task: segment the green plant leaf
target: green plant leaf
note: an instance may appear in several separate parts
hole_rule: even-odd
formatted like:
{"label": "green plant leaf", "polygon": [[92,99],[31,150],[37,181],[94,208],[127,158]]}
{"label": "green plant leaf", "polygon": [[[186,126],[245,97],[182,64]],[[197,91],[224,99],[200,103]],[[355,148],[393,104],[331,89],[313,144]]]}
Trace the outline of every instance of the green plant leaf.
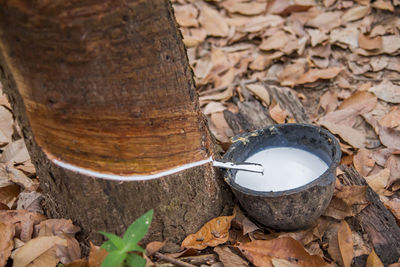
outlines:
{"label": "green plant leaf", "polygon": [[138,255],[136,254],[128,254],[126,258],[126,260],[129,266],[132,267],[144,267],[146,263],[146,260]]}
{"label": "green plant leaf", "polygon": [[144,252],[145,250],[140,246],[136,243],[129,243],[129,245],[127,245],[126,252],[133,251]]}
{"label": "green plant leaf", "polygon": [[123,250],[126,244],[123,239],[122,239],[118,236],[111,233],[103,232],[100,231],[101,234],[105,236],[115,245],[118,250]]}
{"label": "green plant leaf", "polygon": [[138,243],[144,236],[147,232],[152,220],[153,214],[153,210],[151,209],[146,213],[132,223],[128,228],[125,233],[123,237],[123,241],[130,244],[133,243]]}
{"label": "green plant leaf", "polygon": [[111,252],[119,249],[109,240],[109,241],[104,242],[101,246],[101,248],[105,249],[107,252]]}
{"label": "green plant leaf", "polygon": [[110,253],[109,253],[103,261],[101,265],[101,267],[116,267],[120,265],[125,259],[128,256],[127,253],[123,253],[119,251],[114,251]]}

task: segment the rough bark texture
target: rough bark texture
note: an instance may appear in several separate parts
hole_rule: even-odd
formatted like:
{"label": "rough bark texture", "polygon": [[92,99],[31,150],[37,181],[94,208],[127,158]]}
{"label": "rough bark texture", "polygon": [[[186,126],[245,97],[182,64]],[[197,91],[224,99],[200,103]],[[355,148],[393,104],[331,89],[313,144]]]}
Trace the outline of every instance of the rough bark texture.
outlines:
{"label": "rough bark texture", "polygon": [[230,203],[230,192],[209,163],[165,177],[146,181],[120,182],[98,179],[61,168],[51,160],[55,158],[80,167],[106,173],[127,175],[156,173],[180,165],[205,159],[213,155],[213,146],[204,120],[199,110],[191,73],[180,34],[176,27],[171,6],[168,1],[154,0],[132,1],[37,1],[33,4],[29,1],[0,1],[0,74],[4,89],[12,105],[37,171],[46,200],[45,205],[50,216],[70,218],[83,228],[81,237],[98,243],[102,239],[96,231],[103,230],[120,234],[136,218],[151,208],[155,209],[155,218],[146,240],[162,240],[169,237],[172,242],[178,242],[188,234],[196,231],[208,220],[220,214]]}
{"label": "rough bark texture", "polygon": [[277,102],[281,107],[290,112],[290,115],[299,123],[310,123],[310,119],[306,113],[304,108],[297,96],[294,90],[287,87],[280,87],[272,85],[268,85],[267,83],[264,83],[265,87],[269,93]]}
{"label": "rough bark texture", "polygon": [[[224,116],[227,122],[233,131],[235,135],[254,130],[266,127],[275,123],[270,116],[269,111],[264,107],[250,94],[243,84],[241,84],[242,93],[245,99],[242,103],[238,99],[234,99],[239,108],[239,112],[235,114],[228,110],[224,110]],[[284,109],[290,112],[291,116],[295,118],[296,122],[301,123],[310,123],[310,119],[308,117],[302,104],[292,89],[285,87],[278,87],[264,83],[265,88],[277,103]]]}
{"label": "rough bark texture", "polygon": [[[378,195],[368,186],[367,195],[367,199],[370,204],[355,216],[353,226],[362,234],[366,233],[375,251],[385,266],[397,262],[400,257],[400,229],[396,222],[396,221],[392,214],[388,211],[380,200]],[[345,185],[367,185],[365,179],[353,168],[342,166],[341,168],[344,172],[342,178]]]}

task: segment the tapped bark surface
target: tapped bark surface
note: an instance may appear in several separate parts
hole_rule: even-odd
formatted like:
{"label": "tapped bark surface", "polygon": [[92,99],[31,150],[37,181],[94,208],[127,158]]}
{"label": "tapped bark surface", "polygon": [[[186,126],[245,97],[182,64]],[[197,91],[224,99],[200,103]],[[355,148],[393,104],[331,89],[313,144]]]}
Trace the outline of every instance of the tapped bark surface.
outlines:
{"label": "tapped bark surface", "polygon": [[202,130],[202,119],[197,104],[191,73],[171,9],[167,1],[55,1],[50,6],[46,0],[30,6],[29,1],[6,1],[2,9],[2,30],[0,43],[5,62],[12,73],[19,91],[24,100],[26,112],[37,142],[48,156],[76,166],[101,172],[125,175],[146,174],[162,171],[180,165],[202,160],[210,156],[207,143],[207,132]]}
{"label": "tapped bark surface", "polygon": [[46,200],[45,205],[50,216],[70,218],[83,228],[81,237],[98,243],[102,240],[98,230],[120,234],[135,219],[151,208],[155,209],[154,219],[147,240],[163,240],[167,238],[173,242],[179,242],[188,234],[196,231],[208,220],[221,214],[225,208],[230,206],[230,192],[209,163],[156,179],[130,182],[104,180],[63,168],[54,163],[54,159],[85,169],[100,173],[126,176],[155,174],[189,163],[201,161],[213,156],[213,143],[199,108],[192,77],[185,51],[169,2],[158,0],[128,1],[38,1],[33,4],[26,0],[0,2],[0,74],[3,87],[12,105],[37,171]]}

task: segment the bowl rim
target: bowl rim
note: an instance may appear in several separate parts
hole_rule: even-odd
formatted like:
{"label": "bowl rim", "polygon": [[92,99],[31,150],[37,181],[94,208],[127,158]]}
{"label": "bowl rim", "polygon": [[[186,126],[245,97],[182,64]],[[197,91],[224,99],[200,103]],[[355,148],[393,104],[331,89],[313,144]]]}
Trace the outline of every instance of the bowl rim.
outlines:
{"label": "bowl rim", "polygon": [[257,136],[267,131],[272,132],[274,128],[293,127],[304,127],[311,128],[320,132],[321,132],[327,136],[327,140],[331,140],[333,142],[334,152],[334,156],[331,163],[326,171],[317,178],[310,182],[302,186],[287,190],[279,191],[258,191],[254,190],[241,186],[235,182],[232,178],[232,170],[226,170],[224,174],[224,180],[234,191],[238,191],[245,194],[254,196],[271,197],[276,197],[289,195],[298,193],[306,190],[318,184],[322,181],[331,177],[331,173],[337,168],[340,162],[341,158],[341,151],[339,143],[335,136],[330,132],[324,128],[316,125],[303,123],[286,123],[284,124],[278,124],[269,126],[249,132],[244,133],[236,136],[232,138],[233,144],[229,148],[224,155],[224,157],[229,156],[232,152],[238,145],[234,144],[242,144],[244,143],[239,141],[245,139],[249,137],[257,135]]}

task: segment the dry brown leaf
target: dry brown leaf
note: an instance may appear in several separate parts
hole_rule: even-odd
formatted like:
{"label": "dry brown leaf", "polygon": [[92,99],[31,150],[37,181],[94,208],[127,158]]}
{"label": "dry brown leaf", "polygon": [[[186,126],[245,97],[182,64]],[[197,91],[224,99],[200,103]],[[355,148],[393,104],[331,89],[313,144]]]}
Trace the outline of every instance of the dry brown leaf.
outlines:
{"label": "dry brown leaf", "polygon": [[347,165],[351,165],[353,163],[353,159],[354,155],[352,154],[350,155],[346,155],[342,156],[340,163],[340,164]]}
{"label": "dry brown leaf", "polygon": [[328,252],[332,259],[336,262],[338,266],[344,266],[340,251],[338,239],[338,231],[340,227],[340,223],[332,222],[330,226],[327,230],[325,234],[325,236],[328,240],[329,244],[328,248]]}
{"label": "dry brown leaf", "polygon": [[297,264],[284,259],[282,259],[272,258],[271,261],[273,267],[300,267],[302,266]]}
{"label": "dry brown leaf", "polygon": [[232,87],[228,87],[227,89],[220,93],[209,95],[204,95],[198,98],[201,102],[210,101],[214,101],[212,100],[219,101],[225,101],[231,98],[233,94],[233,89]]}
{"label": "dry brown leaf", "polygon": [[374,166],[375,162],[372,155],[372,151],[371,151],[367,149],[361,148],[353,158],[353,162],[354,166],[359,173],[364,177],[368,175],[371,171]]}
{"label": "dry brown leaf", "polygon": [[68,242],[56,243],[55,245],[56,255],[60,260],[63,264],[67,264],[81,258],[81,251],[80,246],[78,241],[74,238],[65,237],[64,239]]}
{"label": "dry brown leaf", "polygon": [[271,118],[276,122],[280,124],[284,123],[286,119],[287,116],[289,115],[287,111],[286,110],[281,108],[278,102],[274,107],[269,110]]}
{"label": "dry brown leaf", "polygon": [[348,62],[348,66],[352,73],[358,75],[364,74],[372,70],[370,64],[359,64],[355,62],[349,61]]}
{"label": "dry brown leaf", "polygon": [[364,204],[368,203],[367,199],[366,198],[367,186],[363,186],[356,185],[352,186],[343,186],[338,189],[335,193],[334,196],[339,199],[340,199],[348,205],[351,206],[355,204]]}
{"label": "dry brown leaf", "polygon": [[378,0],[372,3],[372,7],[377,8],[375,9],[379,9],[391,11],[393,12],[394,10],[394,8],[391,2],[390,1]]}
{"label": "dry brown leaf", "polygon": [[394,194],[386,189],[387,188],[390,176],[390,169],[386,168],[374,175],[372,175],[365,177],[365,179],[370,187],[378,194],[381,195],[389,196]]}
{"label": "dry brown leaf", "polygon": [[229,142],[229,138],[233,136],[234,135],[232,130],[226,121],[223,113],[222,112],[219,112],[211,114],[210,121],[211,122],[210,129],[213,134],[216,138],[218,140],[223,143],[225,143]]}
{"label": "dry brown leaf", "polygon": [[31,191],[33,192],[21,192],[18,199],[17,206],[17,210],[21,210],[22,209],[27,210],[31,212],[44,214],[42,206],[42,203],[41,203],[44,198],[44,196],[40,193],[36,191]]}
{"label": "dry brown leaf", "polygon": [[[202,80],[206,78],[206,76],[208,76],[213,66],[210,56],[205,56],[194,62],[195,66],[193,66],[193,70],[195,78],[199,80]],[[204,84],[208,83],[206,82],[207,83],[202,83]]]}
{"label": "dry brown leaf", "polygon": [[0,157],[0,162],[5,163],[7,162],[14,163],[18,164],[26,161],[30,159],[30,158],[29,154],[27,150],[23,139],[19,139],[19,140],[13,142],[4,147],[3,151]]}
{"label": "dry brown leaf", "polygon": [[90,251],[88,259],[89,265],[89,267],[100,267],[103,261],[108,254],[108,252],[104,249],[94,245],[90,242]]}
{"label": "dry brown leaf", "polygon": [[390,176],[387,187],[389,187],[393,185],[394,183],[398,183],[400,180],[400,156],[393,154],[395,155],[390,155],[387,161],[386,162],[384,167],[389,169],[390,171]]}
{"label": "dry brown leaf", "polygon": [[249,84],[245,87],[250,91],[264,103],[268,106],[270,103],[270,97],[268,92],[264,86],[260,84]]}
{"label": "dry brown leaf", "polygon": [[329,7],[333,5],[336,1],[337,0],[323,0],[324,5],[325,7]]}
{"label": "dry brown leaf", "polygon": [[[375,56],[377,57],[372,57],[370,61],[370,65],[372,69],[372,71],[377,72],[383,70],[388,67],[390,61],[389,57],[385,56]],[[366,91],[369,90],[370,87],[372,87],[372,85],[369,81],[369,86],[367,86]]]}
{"label": "dry brown leaf", "polygon": [[376,36],[378,37],[371,38],[361,33],[360,32],[358,39],[359,47],[364,48],[362,49],[370,50],[381,49],[382,47],[382,37],[380,36]]}
{"label": "dry brown leaf", "polygon": [[280,50],[285,47],[285,46],[289,40],[289,36],[283,31],[278,31],[266,39],[263,40],[259,47],[259,49],[267,51],[272,50]]}
{"label": "dry brown leaf", "polygon": [[204,107],[203,112],[205,115],[209,115],[213,113],[219,112],[223,112],[226,108],[227,109],[221,102],[217,102],[213,101],[211,102],[210,102]]}
{"label": "dry brown leaf", "polygon": [[17,169],[10,165],[8,166],[7,166],[5,170],[6,170],[8,177],[9,180],[16,184],[17,184],[23,188],[28,191],[33,191],[37,190],[38,186],[38,184],[33,182],[33,180],[28,177],[21,171]]}
{"label": "dry brown leaf", "polygon": [[367,267],[384,267],[383,263],[381,261],[377,255],[376,254],[373,248],[372,251],[368,257],[367,259],[366,266]]}
{"label": "dry brown leaf", "polygon": [[398,130],[381,126],[379,126],[379,138],[383,145],[384,145],[389,148],[400,149],[400,130]]}
{"label": "dry brown leaf", "polygon": [[224,243],[228,240],[229,236],[229,230],[231,222],[235,215],[230,216],[223,216],[215,218],[206,223],[197,233],[187,236],[183,241],[181,245],[182,248],[191,248],[201,250],[209,246],[214,247]]}
{"label": "dry brown leaf", "polygon": [[236,69],[232,68],[231,68],[222,76],[217,77],[217,79],[215,79],[215,87],[225,87],[230,86],[233,82],[237,74],[237,73]]}
{"label": "dry brown leaf", "polygon": [[356,130],[349,126],[333,123],[326,120],[319,120],[319,124],[325,127],[333,133],[338,135],[345,141],[352,146],[356,148],[361,148],[365,147],[366,142],[366,138],[364,134],[360,131]]}
{"label": "dry brown leaf", "polygon": [[388,63],[386,67],[386,69],[395,71],[399,72],[400,70],[400,58],[398,57],[388,57]]}
{"label": "dry brown leaf", "polygon": [[251,233],[255,231],[261,229],[246,217],[242,220],[243,231],[243,235],[245,235],[249,233]]}
{"label": "dry brown leaf", "polygon": [[266,4],[262,2],[243,2],[235,0],[227,0],[222,3],[222,6],[231,13],[237,13],[245,15],[256,15],[260,14],[266,10]]}
{"label": "dry brown leaf", "polygon": [[196,6],[198,7],[200,11],[200,15],[198,19],[202,26],[207,32],[209,36],[223,37],[227,37],[229,33],[229,27],[225,19],[216,9],[212,8],[207,4],[203,2],[196,2]]}
{"label": "dry brown leaf", "polygon": [[148,256],[150,256],[162,249],[165,246],[166,242],[167,241],[162,242],[156,241],[152,241],[154,242],[151,242],[146,245],[145,254]]}
{"label": "dry brown leaf", "polygon": [[400,36],[394,35],[385,35],[387,36],[382,36],[382,48],[379,52],[388,54],[392,54],[396,52],[400,49]]}
{"label": "dry brown leaf", "polygon": [[257,32],[261,30],[266,29],[270,27],[278,27],[282,25],[283,25],[284,21],[282,17],[281,16],[273,15],[265,15],[263,16],[259,16],[253,17],[247,21],[240,27],[238,27],[238,31],[249,33],[252,33]]}
{"label": "dry brown leaf", "polygon": [[65,267],[90,267],[88,261],[85,259],[79,259],[77,260],[76,260],[68,264],[62,266]]}
{"label": "dry brown leaf", "polygon": [[[362,56],[371,56],[383,54],[392,54],[397,53],[400,49],[400,36],[394,35],[384,35],[386,36],[382,36],[382,48],[378,50],[367,50],[360,48],[354,49],[353,51],[358,54]],[[370,36],[374,36],[371,32]]]}
{"label": "dry brown leaf", "polygon": [[224,266],[235,267],[245,267],[249,265],[246,261],[236,254],[232,252],[230,248],[226,246],[219,246],[214,248],[214,252],[218,253],[219,259],[224,265]]}
{"label": "dry brown leaf", "polygon": [[321,31],[322,30],[314,29],[307,29],[307,33],[310,35],[311,39],[311,43],[312,47],[314,47],[319,44],[329,39],[328,35],[326,33]]}
{"label": "dry brown leaf", "polygon": [[361,5],[359,6],[355,6],[349,9],[343,14],[342,19],[346,22],[358,20],[362,18],[368,14],[370,10],[370,8],[369,6],[365,6]]}
{"label": "dry brown leaf", "polygon": [[365,5],[369,5],[371,0],[355,0],[358,4]]}
{"label": "dry brown leaf", "polygon": [[238,247],[245,256],[250,261],[257,266],[272,266],[272,259],[280,259],[288,261],[305,267],[310,266],[322,266],[327,265],[321,257],[314,255],[313,256],[308,253],[299,242],[289,237],[283,237],[270,240],[257,240],[247,243],[239,244]]}
{"label": "dry brown leaf", "polygon": [[330,67],[332,68],[322,69],[311,69],[309,70],[296,81],[296,84],[300,84],[311,83],[316,81],[319,79],[331,79],[337,76],[343,69],[342,67]]}
{"label": "dry brown leaf", "polygon": [[13,239],[15,234],[15,227],[11,224],[0,222],[0,266],[6,266],[7,261],[11,254],[11,252],[14,247]]}
{"label": "dry brown leaf", "polygon": [[61,260],[56,254],[56,250],[55,246],[58,244],[66,246],[67,244],[67,240],[56,236],[48,236],[44,237],[39,237],[31,240],[18,250],[14,256],[14,267],[24,267],[32,263],[38,266],[54,266]]}
{"label": "dry brown leaf", "polygon": [[338,242],[341,255],[342,259],[343,262],[345,267],[350,267],[352,261],[354,249],[353,251],[353,243],[351,230],[349,226],[346,221],[343,220],[340,225],[338,231]]}
{"label": "dry brown leaf", "polygon": [[[262,71],[272,63],[272,60],[269,55],[262,53],[256,53],[254,57],[254,60],[250,63],[249,68],[252,70]],[[282,53],[283,52],[277,51],[273,54],[278,53],[280,54],[280,56],[285,55]]]}
{"label": "dry brown leaf", "polygon": [[31,162],[31,160],[28,160],[19,165],[15,166],[18,169],[29,175],[30,177],[35,176],[36,172],[36,170],[34,166]]}
{"label": "dry brown leaf", "polygon": [[327,91],[320,97],[320,101],[319,102],[320,106],[324,109],[324,111],[328,113],[329,112],[333,111],[337,108],[338,104],[338,97],[336,91]]}
{"label": "dry brown leaf", "polygon": [[357,110],[348,108],[348,109],[337,110],[332,112],[330,112],[325,115],[318,120],[322,121],[326,121],[331,123],[343,125],[351,127],[355,126],[357,117],[359,113]]}
{"label": "dry brown leaf", "polygon": [[309,21],[305,24],[312,27],[317,28],[324,32],[328,32],[337,27],[341,25],[342,22],[341,19],[343,13],[340,11],[336,11],[332,12],[324,12],[318,15],[314,18]]}
{"label": "dry brown leaf", "polygon": [[207,36],[207,32],[202,28],[184,28],[182,29],[183,41],[186,47],[190,48],[191,47],[195,47],[197,46],[205,40]]}
{"label": "dry brown leaf", "polygon": [[357,91],[352,95],[348,98],[344,100],[341,104],[338,109],[340,110],[349,108],[354,109],[358,111],[358,114],[361,114],[366,113],[371,111],[376,107],[377,103],[377,98],[374,94],[364,91]]}
{"label": "dry brown leaf", "polygon": [[73,225],[72,221],[71,220],[61,219],[49,219],[44,221],[43,221],[37,226],[39,233],[38,237],[39,236],[57,236],[64,237],[66,236],[72,238],[74,237],[76,233],[80,231],[80,227]]}
{"label": "dry brown leaf", "polygon": [[20,232],[20,239],[25,242],[31,239],[34,225],[38,224],[42,221],[46,219],[46,218],[43,214],[29,212],[25,210],[0,210],[0,222],[4,223],[8,223],[16,226],[17,232]]}
{"label": "dry brown leaf", "polygon": [[312,242],[311,242],[305,246],[306,251],[310,254],[313,255],[317,255],[323,258],[324,257],[324,253],[322,249],[321,248],[320,244],[316,241]]}
{"label": "dry brown leaf", "polygon": [[13,132],[13,118],[11,113],[8,109],[3,106],[0,106],[0,145],[5,145],[3,144],[11,143],[12,139],[11,139]]}
{"label": "dry brown leaf", "polygon": [[329,218],[323,217],[319,217],[317,220],[316,225],[312,230],[313,235],[318,239],[321,240],[325,233],[332,223],[331,219]]}
{"label": "dry brown leaf", "polygon": [[400,126],[400,109],[396,106],[392,108],[391,111],[382,118],[379,120],[379,124],[385,127],[390,128],[394,128]]}
{"label": "dry brown leaf", "polygon": [[388,201],[384,202],[385,207],[390,210],[393,215],[394,216],[396,220],[398,225],[400,225],[400,199],[396,198],[394,198]]}
{"label": "dry brown leaf", "polygon": [[384,167],[387,160],[392,154],[394,150],[395,149],[388,148],[384,148],[382,149],[378,149],[380,150],[373,151],[372,156],[376,163],[377,164],[383,167]]}
{"label": "dry brown leaf", "polygon": [[347,217],[353,216],[352,208],[342,199],[334,197],[333,197],[328,207],[323,214],[325,216],[331,217],[337,219],[337,220],[341,220]]}
{"label": "dry brown leaf", "polygon": [[299,12],[306,11],[312,7],[315,6],[315,2],[312,0],[275,0],[268,2],[268,13],[283,15],[284,16],[293,12]]}
{"label": "dry brown leaf", "polygon": [[297,80],[304,74],[307,63],[308,62],[304,59],[300,59],[302,60],[297,60],[295,63],[286,65],[283,70],[279,72],[277,76],[282,86],[288,86],[293,87],[296,83]]}
{"label": "dry brown leaf", "polygon": [[184,5],[174,5],[174,11],[176,20],[180,26],[185,27],[198,27],[199,24],[197,20],[198,12],[198,10],[191,4],[188,4]]}
{"label": "dry brown leaf", "polygon": [[[274,233],[266,236],[269,238],[266,238],[268,239],[273,239],[279,237],[289,237],[294,239],[304,246],[317,239],[314,235],[314,229],[310,228],[310,229],[296,231],[290,232],[284,232]],[[270,236],[272,237],[270,238],[269,237],[269,235]]]}
{"label": "dry brown leaf", "polygon": [[[329,40],[331,44],[335,44],[344,48],[350,47],[351,48],[355,48],[359,46],[358,41],[359,32],[357,28],[355,27],[349,27],[351,26],[344,28],[339,28],[332,30],[332,31],[329,37]],[[348,62],[351,63],[351,61]]]}
{"label": "dry brown leaf", "polygon": [[10,209],[12,208],[20,193],[20,188],[18,185],[14,184],[11,184],[7,185],[0,187],[0,203],[4,204],[5,205]]}

